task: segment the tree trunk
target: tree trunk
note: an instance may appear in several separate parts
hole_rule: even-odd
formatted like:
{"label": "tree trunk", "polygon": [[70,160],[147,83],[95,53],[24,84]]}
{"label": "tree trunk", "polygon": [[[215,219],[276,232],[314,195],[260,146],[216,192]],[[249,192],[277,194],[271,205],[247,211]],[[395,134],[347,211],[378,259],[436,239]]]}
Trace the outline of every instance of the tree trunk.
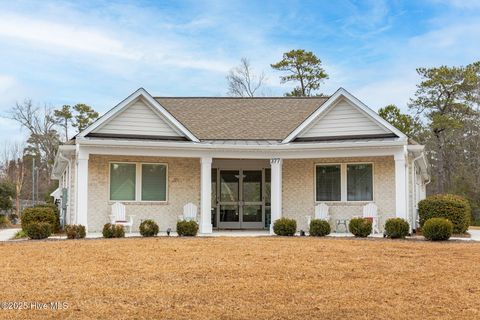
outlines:
{"label": "tree trunk", "polygon": [[438,194],[439,193],[444,193],[445,187],[445,170],[444,156],[444,152],[442,134],[437,130],[435,130],[434,133],[436,139],[437,149],[437,171],[438,169],[437,175],[437,179],[436,184]]}
{"label": "tree trunk", "polygon": [[16,186],[16,195],[15,199],[16,207],[16,213],[17,217],[20,217],[20,197],[21,187],[20,189],[18,183]]}

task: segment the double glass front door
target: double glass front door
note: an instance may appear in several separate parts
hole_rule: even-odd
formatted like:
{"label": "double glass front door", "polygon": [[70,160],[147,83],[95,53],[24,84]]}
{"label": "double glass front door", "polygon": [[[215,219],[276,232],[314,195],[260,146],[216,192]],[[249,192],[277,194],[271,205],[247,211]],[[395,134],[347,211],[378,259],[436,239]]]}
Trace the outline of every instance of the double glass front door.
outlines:
{"label": "double glass front door", "polygon": [[264,170],[219,170],[218,174],[217,213],[218,220],[217,221],[219,228],[236,229],[245,229],[252,228],[259,229],[264,227],[265,223],[265,202],[264,189],[265,175]]}

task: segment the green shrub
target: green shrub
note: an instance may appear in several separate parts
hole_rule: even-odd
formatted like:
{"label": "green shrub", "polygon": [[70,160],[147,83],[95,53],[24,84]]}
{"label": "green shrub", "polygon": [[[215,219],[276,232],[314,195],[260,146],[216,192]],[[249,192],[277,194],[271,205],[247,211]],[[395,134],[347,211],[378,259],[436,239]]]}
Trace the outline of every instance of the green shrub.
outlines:
{"label": "green shrub", "polygon": [[435,241],[439,241],[448,240],[451,236],[454,229],[454,226],[452,222],[444,218],[432,218],[427,220],[424,224],[422,228],[422,232],[424,236],[427,240]]}
{"label": "green shrub", "polygon": [[55,221],[54,228],[52,232],[55,232],[60,230],[60,212],[58,206],[52,203],[46,203],[44,204],[39,204],[34,206],[34,208],[50,208],[53,210],[55,217]]}
{"label": "green shrub", "polygon": [[176,226],[177,230],[177,234],[180,236],[196,236],[198,232],[199,227],[197,222],[195,221],[178,221]]}
{"label": "green shrub", "polygon": [[372,220],[367,218],[354,218],[350,220],[349,225],[349,231],[357,237],[367,237],[371,234],[372,230]]}
{"label": "green shrub", "polygon": [[273,230],[276,235],[285,236],[292,236],[295,234],[297,227],[296,221],[293,219],[284,218],[280,218],[274,222]]}
{"label": "green shrub", "polygon": [[28,237],[25,231],[24,230],[20,230],[14,235],[14,239],[19,239]]}
{"label": "green shrub", "polygon": [[50,223],[52,231],[55,231],[57,224],[57,219],[55,213],[53,209],[49,207],[30,207],[24,209],[22,213],[21,221],[22,229],[26,231],[26,227],[31,223],[36,222],[45,222]]}
{"label": "green shrub", "polygon": [[159,227],[157,223],[156,223],[152,220],[149,219],[144,221],[140,224],[140,234],[144,237],[152,237],[157,235],[159,231]]}
{"label": "green shrub", "polygon": [[108,223],[104,225],[102,232],[103,237],[106,238],[113,238],[113,225],[110,223]]}
{"label": "green shrub", "polygon": [[114,224],[113,231],[114,238],[121,238],[125,237],[125,230],[123,225],[117,225],[119,224],[115,225]]}
{"label": "green shrub", "polygon": [[0,228],[5,228],[10,226],[10,222],[6,215],[0,215]]}
{"label": "green shrub", "polygon": [[331,233],[331,229],[330,225],[327,221],[318,219],[315,219],[311,221],[309,228],[309,232],[310,236],[325,236]]}
{"label": "green shrub", "polygon": [[51,235],[52,231],[52,227],[50,223],[46,222],[32,222],[28,224],[24,230],[28,237],[32,239],[43,239],[47,238]]}
{"label": "green shrub", "polygon": [[86,237],[86,233],[85,226],[81,225],[66,225],[65,228],[65,232],[67,236],[67,239],[79,239],[84,238]]}
{"label": "green shrub", "polygon": [[113,225],[110,223],[108,223],[104,225],[102,232],[104,238],[123,238],[125,235],[124,227],[123,226],[118,224],[117,225]]}
{"label": "green shrub", "polygon": [[418,207],[420,222],[420,226],[423,226],[426,221],[432,218],[443,218],[447,219],[453,223],[453,233],[465,233],[470,224],[471,214],[471,208],[469,202],[464,198],[460,196],[448,194],[444,195],[437,195],[431,196],[419,202]]}
{"label": "green shrub", "polygon": [[391,218],[386,221],[385,226],[385,233],[388,237],[393,238],[404,238],[408,235],[409,231],[409,226],[408,222],[401,218]]}

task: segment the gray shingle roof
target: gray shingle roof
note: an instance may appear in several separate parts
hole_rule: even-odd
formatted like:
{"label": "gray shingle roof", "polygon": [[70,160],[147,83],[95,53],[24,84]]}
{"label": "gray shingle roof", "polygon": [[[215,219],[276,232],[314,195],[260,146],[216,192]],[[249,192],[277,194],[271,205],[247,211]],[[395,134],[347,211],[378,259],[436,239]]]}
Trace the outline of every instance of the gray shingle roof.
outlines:
{"label": "gray shingle roof", "polygon": [[169,97],[155,97],[157,101],[200,140],[283,140],[311,114],[326,101],[329,97],[293,97],[271,98],[218,98],[196,97],[189,98]]}

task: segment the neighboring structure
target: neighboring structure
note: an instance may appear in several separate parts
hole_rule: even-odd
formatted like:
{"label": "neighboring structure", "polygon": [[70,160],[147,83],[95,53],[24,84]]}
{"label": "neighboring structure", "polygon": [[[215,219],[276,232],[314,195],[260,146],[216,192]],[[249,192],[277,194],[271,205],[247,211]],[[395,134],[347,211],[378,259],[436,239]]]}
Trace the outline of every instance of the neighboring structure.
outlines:
{"label": "neighboring structure", "polygon": [[100,232],[104,224],[110,221],[111,205],[116,202],[125,203],[127,215],[135,215],[133,230],[137,230],[143,219],[154,219],[162,230],[173,229],[184,205],[191,202],[199,207],[200,233],[210,233],[217,228],[240,229],[269,229],[272,221],[282,217],[296,218],[299,229],[307,229],[307,215],[313,215],[315,204],[325,203],[329,206],[332,225],[336,219],[346,219],[362,214],[363,205],[373,202],[377,205],[381,227],[387,218],[398,216],[408,220],[412,228],[416,227],[418,200],[425,198],[425,186],[429,179],[422,145],[408,143],[409,139],[344,89],[339,89],[330,97],[234,98],[155,98],[142,88],[136,91],[78,135],[69,143],[59,147],[52,178],[60,180],[67,223],[83,224],[91,232]]}

